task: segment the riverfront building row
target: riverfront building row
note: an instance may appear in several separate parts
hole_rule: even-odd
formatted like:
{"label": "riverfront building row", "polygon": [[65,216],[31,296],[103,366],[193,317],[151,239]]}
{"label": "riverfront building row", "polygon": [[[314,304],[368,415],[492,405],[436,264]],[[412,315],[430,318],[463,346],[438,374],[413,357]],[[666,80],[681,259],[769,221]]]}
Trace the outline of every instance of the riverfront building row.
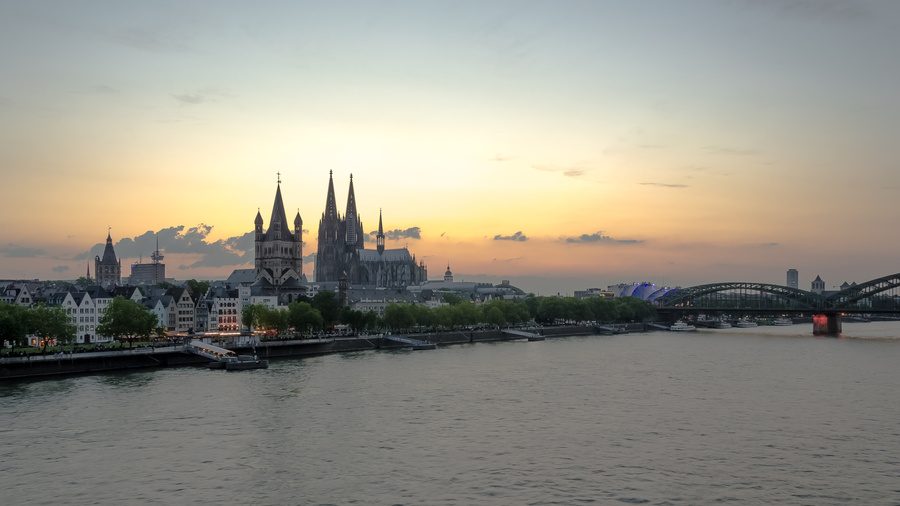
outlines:
{"label": "riverfront building row", "polygon": [[[94,284],[66,286],[21,282],[8,284],[4,300],[25,306],[40,302],[64,307],[72,323],[77,326],[77,343],[102,343],[111,340],[97,333],[100,315],[115,296],[120,295],[144,304],[157,316],[158,324],[174,336],[211,332],[241,331],[241,311],[247,304],[261,304],[277,309],[286,308],[293,301],[314,297],[321,290],[335,291],[344,305],[356,310],[381,314],[392,301],[433,305],[443,304],[443,294],[450,293],[478,304],[491,299],[523,297],[524,292],[504,281],[496,286],[489,283],[454,282],[449,265],[442,281],[427,281],[427,267],[405,248],[387,249],[381,213],[377,232],[366,235],[357,207],[351,174],[345,214],[338,213],[332,173],[329,174],[325,208],[319,222],[314,282],[307,279],[303,264],[303,220],[299,212],[288,222],[279,178],[268,226],[259,210],[254,220],[254,268],[235,270],[227,280],[213,282],[207,293],[191,293],[186,287],[172,286],[162,288],[160,282],[165,280],[165,268],[159,248],[151,255],[153,264],[133,264],[129,286],[122,286],[121,260],[116,257],[112,239],[109,232],[102,256],[97,254],[94,263]],[[375,249],[366,249],[366,239],[374,235]],[[87,278],[92,278],[88,267]]]}

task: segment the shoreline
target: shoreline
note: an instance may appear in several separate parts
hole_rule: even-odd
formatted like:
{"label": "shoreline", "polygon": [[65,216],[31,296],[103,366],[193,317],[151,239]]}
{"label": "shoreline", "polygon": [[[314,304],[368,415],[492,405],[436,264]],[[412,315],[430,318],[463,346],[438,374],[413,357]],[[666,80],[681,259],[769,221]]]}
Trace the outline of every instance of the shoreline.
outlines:
{"label": "shoreline", "polygon": [[[24,358],[13,357],[0,360],[0,381],[22,379],[47,379],[69,375],[88,374],[117,371],[192,366],[197,367],[206,366],[210,360],[184,351],[180,345],[153,349],[146,348],[61,355],[47,355]],[[379,335],[365,335],[361,336],[281,341],[263,341],[255,347],[260,359],[303,358],[332,354],[383,349],[388,350],[398,350],[410,347],[387,339]],[[521,336],[510,335],[499,329],[404,334],[403,336],[443,346],[461,344],[522,340]],[[542,327],[536,331],[545,338],[614,334],[608,327],[569,325],[564,326]],[[617,325],[631,332],[647,332],[647,326],[643,324]],[[239,354],[253,353],[248,346],[228,347]]]}

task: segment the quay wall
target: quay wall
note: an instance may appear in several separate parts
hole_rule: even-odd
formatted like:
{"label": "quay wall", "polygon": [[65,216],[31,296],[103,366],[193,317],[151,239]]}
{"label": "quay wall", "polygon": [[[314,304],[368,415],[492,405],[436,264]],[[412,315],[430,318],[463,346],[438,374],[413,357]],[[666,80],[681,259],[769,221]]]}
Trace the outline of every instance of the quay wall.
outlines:
{"label": "quay wall", "polygon": [[[37,356],[30,359],[16,358],[0,359],[0,379],[31,378],[125,370],[191,366],[205,367],[209,359],[171,348],[165,348],[152,351],[146,348],[141,349],[78,354]],[[380,349],[401,349],[408,346],[377,336],[364,336],[321,340],[265,341],[256,345],[256,353],[260,358],[269,359],[310,357],[336,353],[342,353]],[[439,346],[461,344],[494,342],[518,339],[495,329],[403,334],[407,337],[433,343]],[[572,326],[564,326],[536,328],[529,331],[549,337],[583,336],[609,333],[604,330],[591,326]],[[252,354],[253,350],[248,347],[228,347],[239,354]],[[637,324],[629,327],[630,332],[647,330],[643,325]]]}

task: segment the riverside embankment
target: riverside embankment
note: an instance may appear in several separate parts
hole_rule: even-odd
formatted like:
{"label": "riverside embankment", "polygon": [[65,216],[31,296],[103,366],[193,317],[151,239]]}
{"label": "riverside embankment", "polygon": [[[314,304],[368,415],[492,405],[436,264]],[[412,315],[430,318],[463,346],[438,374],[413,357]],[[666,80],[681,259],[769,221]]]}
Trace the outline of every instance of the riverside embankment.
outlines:
{"label": "riverside embankment", "polygon": [[[205,366],[209,359],[185,352],[181,345],[157,348],[144,348],[72,354],[38,355],[27,357],[13,357],[0,359],[0,379],[35,378],[72,374],[85,374],[110,371],[191,366]],[[383,349],[403,349],[405,345],[386,339],[378,334],[361,336],[277,341],[262,341],[256,345],[255,352],[262,358],[301,358],[328,354]],[[404,334],[408,337],[442,346],[458,344],[496,342],[522,339],[497,329]],[[599,335],[612,333],[608,327],[570,325],[564,326],[541,327],[528,330],[547,338],[586,335]],[[246,346],[238,346],[225,342],[224,346],[241,354],[250,354],[254,351]],[[642,332],[647,329],[642,323],[616,326],[631,332]]]}

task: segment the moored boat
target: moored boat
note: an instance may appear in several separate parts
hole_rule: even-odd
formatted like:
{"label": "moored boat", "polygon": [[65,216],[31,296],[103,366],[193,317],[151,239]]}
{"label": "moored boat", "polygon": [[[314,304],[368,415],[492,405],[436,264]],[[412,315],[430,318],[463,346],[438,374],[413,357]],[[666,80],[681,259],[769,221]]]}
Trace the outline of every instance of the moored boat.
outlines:
{"label": "moored boat", "polygon": [[689,331],[695,331],[696,327],[687,323],[682,321],[678,321],[671,325],[669,330],[672,331],[682,332]]}
{"label": "moored boat", "polygon": [[759,325],[755,322],[746,320],[739,320],[735,325],[736,327],[741,328],[753,328],[758,326]]}
{"label": "moored boat", "polygon": [[789,326],[793,325],[793,321],[789,318],[784,317],[780,317],[773,320],[773,325],[776,326]]}
{"label": "moored boat", "polygon": [[207,366],[211,369],[242,370],[268,368],[268,361],[254,356],[242,355],[240,356],[228,356],[223,358],[219,361],[210,362]]}

